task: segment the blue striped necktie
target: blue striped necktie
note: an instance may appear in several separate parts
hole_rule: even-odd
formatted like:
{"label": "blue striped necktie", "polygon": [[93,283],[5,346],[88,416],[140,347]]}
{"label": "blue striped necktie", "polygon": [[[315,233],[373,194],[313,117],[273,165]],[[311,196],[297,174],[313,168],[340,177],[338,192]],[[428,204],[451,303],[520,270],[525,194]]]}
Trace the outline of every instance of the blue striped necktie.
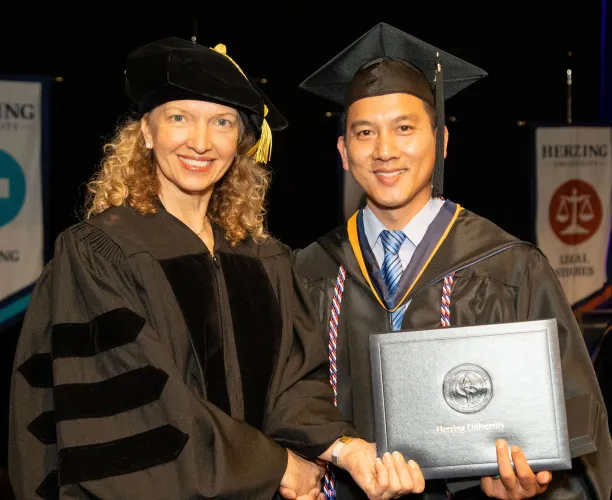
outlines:
{"label": "blue striped necktie", "polygon": [[[381,238],[384,250],[384,258],[381,270],[383,278],[388,288],[390,294],[394,293],[400,280],[403,270],[402,264],[398,253],[407,236],[401,231],[397,230],[391,231],[387,230],[383,230],[381,234]],[[397,330],[401,328],[401,324],[403,317],[404,307],[402,306],[392,313],[392,321],[393,329]]]}

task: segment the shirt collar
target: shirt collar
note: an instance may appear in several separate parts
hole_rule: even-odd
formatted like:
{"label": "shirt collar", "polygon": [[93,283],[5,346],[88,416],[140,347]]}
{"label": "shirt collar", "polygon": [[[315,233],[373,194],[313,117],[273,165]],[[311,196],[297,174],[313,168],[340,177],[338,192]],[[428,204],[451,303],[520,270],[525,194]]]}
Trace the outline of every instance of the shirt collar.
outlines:
{"label": "shirt collar", "polygon": [[[437,215],[444,202],[444,201],[438,198],[431,198],[428,202],[406,225],[402,230],[409,240],[415,247],[419,245],[423,238],[429,226],[433,221]],[[374,214],[367,205],[363,210],[363,221],[365,234],[371,248],[378,244],[381,232],[387,228],[384,225]]]}

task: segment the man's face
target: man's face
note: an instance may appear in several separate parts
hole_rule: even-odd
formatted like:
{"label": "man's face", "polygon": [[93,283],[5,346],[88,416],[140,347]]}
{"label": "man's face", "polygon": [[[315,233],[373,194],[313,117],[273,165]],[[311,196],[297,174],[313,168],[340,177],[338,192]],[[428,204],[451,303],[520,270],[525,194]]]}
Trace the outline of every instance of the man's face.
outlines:
{"label": "man's face", "polygon": [[[405,207],[414,200],[417,204],[425,204],[431,196],[431,181],[435,159],[435,133],[423,100],[409,94],[397,93],[360,99],[350,106],[347,113],[346,136],[338,138],[338,146],[342,159],[344,169],[351,172],[357,182],[364,190],[370,202],[382,209],[393,210]],[[445,129],[445,156],[447,133]]]}

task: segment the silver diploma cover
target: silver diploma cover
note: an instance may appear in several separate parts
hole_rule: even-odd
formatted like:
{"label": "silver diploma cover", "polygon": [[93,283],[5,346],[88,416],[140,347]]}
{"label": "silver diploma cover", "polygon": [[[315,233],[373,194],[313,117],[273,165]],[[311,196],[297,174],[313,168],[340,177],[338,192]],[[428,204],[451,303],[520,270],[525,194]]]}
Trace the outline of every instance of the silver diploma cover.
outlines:
{"label": "silver diploma cover", "polygon": [[371,361],[375,409],[377,450],[379,457],[385,452],[398,451],[419,464],[426,479],[496,475],[498,471],[496,452],[496,440],[503,437],[510,446],[520,445],[533,471],[571,469],[571,462],[556,319],[465,327],[452,327],[427,330],[370,334]]}

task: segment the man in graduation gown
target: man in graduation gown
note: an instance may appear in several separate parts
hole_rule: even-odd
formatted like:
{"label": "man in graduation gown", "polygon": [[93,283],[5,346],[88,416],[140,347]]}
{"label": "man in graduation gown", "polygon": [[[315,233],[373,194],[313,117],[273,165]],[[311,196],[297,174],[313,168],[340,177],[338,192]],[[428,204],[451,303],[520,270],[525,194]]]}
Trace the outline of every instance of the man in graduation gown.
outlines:
{"label": "man in graduation gown", "polygon": [[[449,200],[442,199],[443,162],[449,133],[444,126],[443,101],[487,74],[482,70],[381,22],[300,84],[302,88],[344,107],[344,135],[337,139],[343,166],[364,190],[368,203],[344,224],[297,253],[297,269],[315,306],[330,350],[331,378],[339,407],[368,440],[376,440],[368,334],[378,332],[557,318],[566,398],[591,393],[601,407],[595,440],[597,451],[575,461],[571,472],[548,472],[532,473],[520,451],[512,456],[527,478],[518,480],[509,464],[506,443],[498,454],[501,477],[477,479],[475,488],[461,490],[462,497],[484,494],[500,498],[522,498],[541,493],[554,498],[609,498],[612,485],[612,447],[601,393],[580,331],[560,285],[545,256],[533,244],[515,238],[487,220]],[[341,500],[364,498],[344,472],[335,470],[337,498]],[[450,482],[428,481],[424,493],[436,498],[455,492]]]}

